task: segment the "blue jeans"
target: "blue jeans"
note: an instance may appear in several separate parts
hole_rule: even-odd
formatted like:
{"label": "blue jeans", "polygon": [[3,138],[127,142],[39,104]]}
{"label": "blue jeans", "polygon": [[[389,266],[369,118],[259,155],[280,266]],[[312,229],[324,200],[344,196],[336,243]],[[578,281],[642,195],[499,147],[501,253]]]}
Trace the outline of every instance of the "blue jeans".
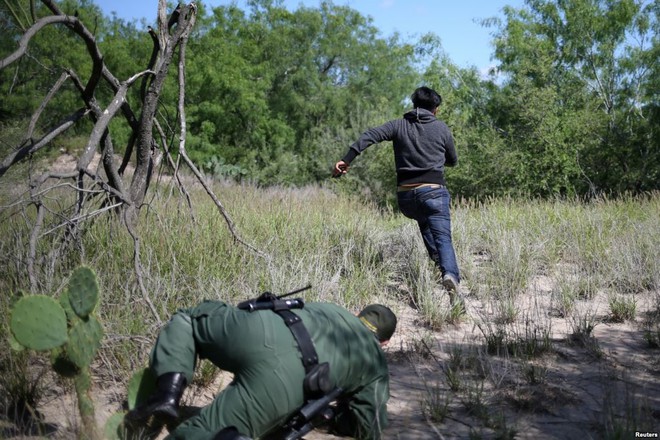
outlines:
{"label": "blue jeans", "polygon": [[460,276],[451,236],[450,203],[451,198],[448,190],[444,188],[422,187],[397,193],[398,204],[401,211],[406,217],[417,220],[423,240],[429,255],[439,268],[442,275],[451,274],[460,282]]}

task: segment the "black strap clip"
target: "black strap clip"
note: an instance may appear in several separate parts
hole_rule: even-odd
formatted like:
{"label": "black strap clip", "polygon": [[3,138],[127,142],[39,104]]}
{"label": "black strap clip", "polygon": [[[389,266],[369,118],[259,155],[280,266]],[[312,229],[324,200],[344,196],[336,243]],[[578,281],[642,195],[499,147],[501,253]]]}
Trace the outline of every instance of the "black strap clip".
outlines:
{"label": "black strap clip", "polygon": [[304,302],[301,298],[291,299],[283,299],[306,290],[310,289],[311,285],[307,286],[282,295],[278,296],[270,292],[264,292],[259,297],[244,301],[237,305],[238,308],[252,312],[259,310],[272,310],[276,311],[295,309],[304,307]]}

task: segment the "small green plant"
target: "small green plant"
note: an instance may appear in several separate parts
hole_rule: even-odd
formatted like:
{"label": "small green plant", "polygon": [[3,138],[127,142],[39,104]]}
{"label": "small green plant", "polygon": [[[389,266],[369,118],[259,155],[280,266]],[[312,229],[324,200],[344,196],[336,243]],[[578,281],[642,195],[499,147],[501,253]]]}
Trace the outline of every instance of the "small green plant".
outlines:
{"label": "small green plant", "polygon": [[594,314],[590,312],[586,312],[585,314],[575,316],[571,321],[572,333],[569,337],[569,341],[586,348],[591,354],[598,358],[602,357],[603,353],[597,340],[593,335],[593,331],[598,323]]}
{"label": "small green plant", "polygon": [[641,324],[644,339],[650,348],[660,348],[660,294],[656,294],[655,301],[655,309],[645,313],[644,318]]}
{"label": "small green plant", "polygon": [[547,367],[530,362],[527,362],[523,367],[523,375],[527,381],[531,385],[536,385],[540,384],[545,383],[547,375]]}
{"label": "small green plant", "polygon": [[575,292],[578,299],[585,300],[591,300],[595,297],[597,290],[597,285],[594,275],[584,274],[576,280]]}
{"label": "small green plant", "polygon": [[426,333],[421,335],[417,338],[412,339],[409,344],[409,351],[415,354],[423,359],[428,359],[432,357],[432,352],[430,348],[433,344],[433,338],[430,333]]}
{"label": "small green plant", "polygon": [[553,292],[553,297],[554,307],[559,317],[568,317],[574,310],[577,299],[577,295],[575,291],[571,288],[565,285],[560,285],[558,291]]}
{"label": "small green plant", "polygon": [[481,324],[477,324],[477,326],[482,333],[485,339],[487,353],[493,355],[503,355],[506,351],[506,341],[507,335],[505,331],[501,326],[497,326],[494,328],[489,324],[485,330]]}
{"label": "small green plant", "polygon": [[620,323],[634,320],[636,315],[636,301],[633,296],[611,295],[608,300],[610,311],[610,317],[611,321]]}
{"label": "small green plant", "polygon": [[451,391],[458,392],[461,388],[461,380],[460,375],[457,369],[450,366],[445,366],[443,369],[447,384]]}
{"label": "small green plant", "polygon": [[484,380],[478,380],[465,386],[461,401],[467,412],[487,424],[490,418],[490,414],[485,399]]}
{"label": "small green plant", "polygon": [[460,369],[464,366],[465,362],[465,358],[463,350],[460,345],[451,347],[449,354],[449,359],[447,363],[447,366],[452,369],[456,370]]}
{"label": "small green plant", "polygon": [[651,348],[660,348],[660,312],[653,318],[648,318],[644,321],[643,326],[643,337],[647,344]]}
{"label": "small green plant", "polygon": [[519,357],[528,358],[536,357],[552,351],[551,333],[551,329],[549,325],[544,325],[529,317],[525,319],[523,331],[518,334],[517,341],[517,348],[514,354]]}
{"label": "small green plant", "polygon": [[450,410],[451,396],[437,384],[430,386],[425,383],[426,392],[421,402],[421,406],[422,414],[433,422],[441,423],[444,422]]}
{"label": "small green plant", "polygon": [[44,295],[32,295],[21,298],[12,306],[10,323],[12,348],[19,350],[25,348],[37,351],[49,352],[52,366],[57,373],[73,380],[78,402],[78,407],[83,424],[84,436],[91,439],[101,439],[95,419],[95,411],[91,395],[91,382],[90,365],[99,349],[103,333],[102,326],[94,314],[99,298],[99,290],[94,272],[90,268],[82,266],[74,271],[69,282],[68,289],[60,298],[59,302],[52,298]]}
{"label": "small green plant", "polygon": [[201,387],[206,387],[210,386],[218,375],[219,371],[217,367],[212,363],[205,359],[200,362],[199,367],[195,373],[193,379],[193,383]]}
{"label": "small green plant", "polygon": [[499,324],[510,324],[515,322],[519,314],[519,310],[516,304],[516,299],[512,297],[504,297],[497,300],[495,305],[496,313],[495,322]]}
{"label": "small green plant", "polygon": [[481,324],[477,324],[485,339],[486,347],[486,351],[488,354],[501,356],[510,355],[515,357],[528,358],[539,356],[552,350],[552,345],[550,337],[550,329],[541,327],[533,323],[530,319],[525,319],[524,331],[516,331],[520,329],[508,329],[501,325],[496,325],[494,329],[491,325],[487,325],[485,329]]}
{"label": "small green plant", "polygon": [[459,324],[466,316],[466,311],[465,306],[463,302],[460,301],[453,304],[452,303],[446,313],[445,320],[448,324]]}
{"label": "small green plant", "polygon": [[0,377],[0,404],[1,414],[13,422],[23,432],[33,432],[38,426],[38,421],[34,420],[36,409],[44,393],[44,372],[42,368],[35,372],[32,367],[30,353],[24,350],[20,352],[8,349],[3,345],[4,354],[0,358],[0,369],[3,373]]}
{"label": "small green plant", "polygon": [[492,417],[488,426],[495,430],[494,438],[500,440],[512,440],[516,438],[518,432],[517,427],[509,425],[505,416],[503,412],[500,412]]}

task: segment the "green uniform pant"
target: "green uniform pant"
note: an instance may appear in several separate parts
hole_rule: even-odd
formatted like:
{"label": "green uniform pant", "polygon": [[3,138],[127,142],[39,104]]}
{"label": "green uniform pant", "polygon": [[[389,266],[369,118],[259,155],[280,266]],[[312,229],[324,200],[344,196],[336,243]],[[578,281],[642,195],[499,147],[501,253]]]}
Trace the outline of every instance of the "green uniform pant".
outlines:
{"label": "green uniform pant", "polygon": [[212,403],[203,408],[199,414],[185,421],[174,430],[168,438],[192,440],[211,439],[220,430],[226,427],[234,426],[243,434],[258,438],[279,425],[304,403],[302,386],[304,370],[295,340],[281,318],[271,311],[247,312],[219,302],[204,302],[197,307],[177,312],[161,331],[151,355],[151,367],[158,376],[170,372],[183,373],[191,383],[197,355],[202,359],[208,359],[221,369],[234,373],[234,379],[231,384],[218,394]]}

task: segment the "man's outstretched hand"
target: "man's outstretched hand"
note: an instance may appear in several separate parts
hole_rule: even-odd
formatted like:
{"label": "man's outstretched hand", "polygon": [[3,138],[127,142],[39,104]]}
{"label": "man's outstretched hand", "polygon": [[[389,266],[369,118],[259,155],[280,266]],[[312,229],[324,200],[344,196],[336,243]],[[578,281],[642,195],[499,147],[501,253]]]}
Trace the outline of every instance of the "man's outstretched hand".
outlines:
{"label": "man's outstretched hand", "polygon": [[346,174],[349,168],[349,164],[345,162],[340,160],[340,161],[336,163],[333,169],[332,176],[336,178]]}

